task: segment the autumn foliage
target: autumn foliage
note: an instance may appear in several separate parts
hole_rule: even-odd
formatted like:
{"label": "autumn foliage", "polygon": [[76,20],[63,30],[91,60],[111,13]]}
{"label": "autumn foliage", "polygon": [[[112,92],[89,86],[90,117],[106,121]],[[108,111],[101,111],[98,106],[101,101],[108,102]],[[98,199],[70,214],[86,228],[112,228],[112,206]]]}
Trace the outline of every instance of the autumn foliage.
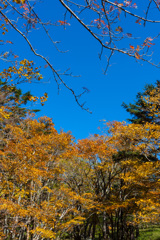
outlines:
{"label": "autumn foliage", "polygon": [[[136,104],[123,105],[133,117],[130,124],[123,122],[110,122],[104,124],[104,133],[82,140],[76,141],[70,132],[57,132],[51,118],[42,117],[37,120],[33,115],[38,109],[30,109],[30,105],[39,102],[42,106],[48,97],[47,92],[42,96],[34,96],[29,92],[23,93],[17,86],[22,83],[38,82],[43,78],[40,72],[40,68],[35,66],[34,62],[20,57],[11,50],[2,52],[0,58],[7,66],[0,73],[0,240],[47,240],[51,239],[60,240],[66,239],[77,240],[132,240],[138,238],[140,227],[145,224],[158,224],[160,220],[160,120],[160,86],[158,80],[156,86],[148,86],[143,94],[138,94]],[[126,17],[132,18],[135,25],[158,24],[159,20],[148,18],[148,14],[153,8],[156,13],[160,11],[160,0],[146,1],[145,14],[139,15],[136,10],[138,5],[132,1],[86,0],[82,4],[77,1],[58,1],[70,15],[65,19],[58,19],[54,22],[41,20],[37,14],[35,8],[37,1],[19,0],[0,0],[0,30],[1,36],[0,43],[5,48],[14,44],[7,34],[12,28],[24,41],[35,57],[41,58],[44,62],[44,68],[49,67],[59,90],[61,85],[70,91],[78,105],[83,109],[90,111],[79,100],[82,95],[90,91],[82,86],[83,92],[76,94],[63,78],[74,75],[67,70],[62,72],[54,68],[48,57],[41,55],[33,46],[28,37],[31,31],[42,28],[60,54],[61,50],[56,46],[59,42],[53,40],[49,32],[50,26],[66,28],[70,26],[69,20],[73,17],[102,47],[100,59],[104,48],[108,50],[106,72],[112,56],[116,52],[124,54],[140,62],[146,62],[159,68],[159,65],[150,60],[156,40],[159,36],[146,37],[136,44],[137,37],[131,32],[125,29]],[[86,14],[87,18],[82,17],[81,13]]]}
{"label": "autumn foliage", "polygon": [[[142,124],[119,122],[105,123],[106,135],[95,135],[88,139],[79,140],[77,144],[70,133],[57,132],[51,119],[44,117],[37,120],[30,117],[26,118],[19,116],[21,120],[17,123],[10,121],[5,122],[4,119],[10,119],[10,112],[5,111],[5,105],[1,107],[1,122],[6,124],[1,124],[0,175],[0,233],[1,239],[72,239],[76,240],[85,239],[122,239],[127,240],[136,238],[139,234],[139,226],[145,223],[159,224],[160,208],[159,194],[160,192],[160,172],[159,153],[160,125],[153,122],[147,122]],[[159,114],[157,108],[159,101],[155,92],[158,89],[153,89],[145,100],[152,107],[149,112]]]}

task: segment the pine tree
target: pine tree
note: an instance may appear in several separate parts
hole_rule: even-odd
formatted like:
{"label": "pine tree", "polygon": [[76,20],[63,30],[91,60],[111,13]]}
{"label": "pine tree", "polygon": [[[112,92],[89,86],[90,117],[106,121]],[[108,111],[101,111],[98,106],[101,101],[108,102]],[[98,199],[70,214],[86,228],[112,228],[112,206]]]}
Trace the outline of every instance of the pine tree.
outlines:
{"label": "pine tree", "polygon": [[[142,124],[147,123],[145,122],[160,124],[160,117],[156,114],[155,110],[153,114],[152,109],[152,107],[156,108],[157,113],[160,108],[160,100],[159,96],[160,92],[160,82],[158,79],[155,85],[150,84],[146,85],[143,92],[140,92],[137,94],[135,103],[129,103],[128,105],[124,103],[122,105],[126,110],[128,112],[131,114],[132,118],[128,119],[131,123]],[[155,97],[157,98],[156,101],[152,102],[147,100],[151,97]]]}

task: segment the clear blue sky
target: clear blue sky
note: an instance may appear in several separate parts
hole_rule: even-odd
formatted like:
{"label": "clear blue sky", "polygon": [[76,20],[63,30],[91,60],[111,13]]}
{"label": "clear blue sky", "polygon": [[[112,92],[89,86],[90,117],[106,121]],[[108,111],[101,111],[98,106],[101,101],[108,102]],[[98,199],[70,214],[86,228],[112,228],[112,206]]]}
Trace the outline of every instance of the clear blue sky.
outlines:
{"label": "clear blue sky", "polygon": [[[109,54],[105,50],[100,61],[97,54],[102,50],[100,44],[94,39],[91,36],[73,17],[70,21],[70,24],[65,31],[63,27],[50,27],[50,33],[55,41],[62,41],[58,46],[62,50],[70,50],[66,53],[58,53],[50,41],[40,29],[38,32],[34,31],[30,34],[29,38],[38,52],[42,54],[51,61],[55,69],[63,71],[70,68],[74,75],[81,75],[81,78],[65,78],[66,82],[77,92],[82,92],[82,87],[86,87],[91,91],[84,95],[80,101],[86,102],[86,106],[94,113],[90,114],[82,110],[76,103],[71,93],[62,87],[59,96],[57,93],[57,87],[52,76],[52,73],[49,68],[43,69],[45,63],[31,53],[29,48],[21,36],[17,36],[14,30],[8,34],[7,38],[11,35],[13,43],[12,49],[22,58],[33,59],[36,64],[42,66],[41,71],[44,78],[42,84],[29,84],[21,86],[24,91],[29,90],[35,95],[39,96],[46,92],[48,93],[49,97],[44,107],[36,106],[42,110],[37,116],[42,116],[46,115],[52,118],[57,130],[62,129],[65,131],[71,131],[74,136],[78,139],[87,138],[90,134],[99,133],[98,127],[103,125],[98,121],[104,119],[108,121],[118,120],[122,121],[129,117],[128,113],[121,107],[122,102],[128,103],[133,101],[138,91],[142,91],[145,84],[155,83],[159,76],[160,70],[146,63],[142,65],[138,64],[135,60],[121,54],[115,54],[111,61],[111,66],[106,75],[103,74],[106,64],[106,55]],[[41,19],[54,21],[63,20],[64,9],[57,0],[48,0],[41,4],[40,3],[37,11]],[[129,32],[131,27],[136,36],[140,35],[144,40],[146,36],[153,37],[160,25],[156,25],[147,24],[145,30],[142,26],[133,24],[128,21],[123,25]],[[160,48],[157,41],[155,48],[154,58],[158,61],[160,54]],[[127,48],[130,42],[127,42]]]}

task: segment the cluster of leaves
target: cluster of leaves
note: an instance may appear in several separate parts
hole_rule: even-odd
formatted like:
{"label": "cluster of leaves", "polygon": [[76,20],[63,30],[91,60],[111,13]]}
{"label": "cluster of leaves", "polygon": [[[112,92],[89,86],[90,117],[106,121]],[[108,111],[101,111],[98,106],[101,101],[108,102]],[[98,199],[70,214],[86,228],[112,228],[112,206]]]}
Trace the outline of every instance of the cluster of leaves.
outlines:
{"label": "cluster of leaves", "polygon": [[[146,222],[158,223],[160,214],[160,203],[159,199],[160,183],[160,165],[158,156],[160,147],[159,143],[160,135],[160,125],[153,122],[143,122],[143,124],[133,123],[129,124],[117,122],[107,123],[108,134],[104,135],[95,135],[88,139],[81,140],[75,143],[74,139],[70,133],[57,132],[51,119],[44,117],[38,120],[34,120],[30,118],[24,119],[19,115],[20,121],[15,125],[11,121],[2,126],[0,131],[3,141],[1,145],[0,156],[1,160],[0,165],[0,235],[1,239],[20,239],[24,240],[35,239],[72,239],[76,240],[95,239],[122,239],[127,240],[138,237],[139,233],[138,228],[139,224]],[[151,90],[145,99],[150,105],[152,101],[152,111],[158,114],[157,109],[158,98]],[[14,96],[16,95],[18,90],[14,87]],[[2,113],[1,119],[6,118]],[[157,91],[157,86],[152,90]]]}
{"label": "cluster of leaves", "polygon": [[18,85],[24,83],[28,83],[40,81],[43,78],[40,72],[38,67],[34,67],[34,65],[33,61],[29,61],[25,59],[18,63],[17,61],[15,65],[9,67],[1,72],[0,73],[0,118],[2,115],[0,127],[7,123],[12,121],[12,123],[17,123],[21,120],[19,119],[26,117],[27,114],[36,113],[34,112],[40,111],[35,109],[30,111],[28,103],[31,102],[35,103],[35,102],[39,101],[41,103],[42,107],[47,100],[48,96],[47,92],[46,94],[45,92],[44,95],[40,97],[34,96],[29,91],[25,93],[22,93],[21,89],[18,88]]}
{"label": "cluster of leaves", "polygon": [[19,62],[19,65],[17,62],[12,66],[11,66],[7,69],[3,69],[3,70],[0,74],[1,79],[5,79],[7,81],[13,82],[17,84],[24,83],[24,82],[28,82],[30,83],[34,81],[39,81],[44,78],[41,75],[38,67],[34,67],[34,65],[33,61],[29,61],[26,59],[23,60]]}

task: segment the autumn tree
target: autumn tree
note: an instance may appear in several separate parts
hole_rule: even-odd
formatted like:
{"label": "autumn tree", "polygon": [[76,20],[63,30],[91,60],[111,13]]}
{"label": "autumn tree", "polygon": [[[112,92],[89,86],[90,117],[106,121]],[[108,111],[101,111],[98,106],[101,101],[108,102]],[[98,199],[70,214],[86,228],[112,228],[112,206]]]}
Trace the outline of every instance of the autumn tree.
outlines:
{"label": "autumn tree", "polygon": [[[33,62],[26,59],[20,60],[16,54],[11,51],[1,52],[0,58],[9,65],[0,72],[0,86],[1,90],[0,97],[0,135],[2,142],[0,150],[0,239],[43,240],[54,239],[58,240],[65,239],[83,240],[88,239],[132,240],[138,237],[138,225],[145,223],[158,223],[160,214],[159,187],[160,182],[159,149],[160,130],[159,119],[159,82],[154,86],[148,86],[143,93],[139,95],[135,105],[125,105],[126,109],[135,116],[130,124],[117,122],[107,123],[107,135],[95,135],[90,138],[81,140],[76,143],[70,133],[57,132],[51,119],[44,117],[36,120],[31,117],[25,118],[27,111],[24,105],[28,103],[37,101],[38,97],[32,96],[30,92],[23,94],[19,88],[19,84],[25,82],[38,82],[43,78],[38,67]],[[117,52],[124,54],[140,62],[144,62],[159,67],[156,63],[150,61],[151,47],[153,47],[159,35],[145,37],[141,43],[136,44],[134,33],[125,31],[125,24],[127,20],[133,19],[133,24],[140,27],[150,24],[159,24],[159,22],[151,16],[158,16],[160,8],[159,0],[146,1],[144,6],[138,10],[138,3],[130,1],[107,1],[85,0],[81,3],[77,1],[59,0],[65,9],[64,19],[57,19],[53,22],[43,21],[36,11],[36,1],[20,0],[0,0],[1,28],[2,35],[1,44],[5,46],[13,44],[12,39],[5,40],[6,33],[12,29],[24,39],[34,55],[44,60],[45,66],[51,69],[58,88],[62,84],[72,93],[76,101],[81,108],[88,110],[80,101],[80,97],[88,91],[85,87],[82,92],[77,94],[65,81],[65,77],[73,75],[67,71],[61,72],[55,69],[52,63],[44,56],[36,51],[36,46],[29,41],[30,30],[42,28],[58,51],[60,51],[57,42],[53,41],[49,31],[49,27],[68,27],[71,16],[101,45],[100,59],[104,50],[107,49],[107,56],[106,71],[110,65],[111,57]],[[47,98],[47,93],[39,99],[43,106]]]}
{"label": "autumn tree", "polygon": [[126,123],[115,122],[107,124],[108,133],[105,135],[96,135],[88,139],[81,140],[76,144],[70,133],[57,132],[50,118],[45,117],[38,120],[26,119],[16,125],[11,122],[5,125],[1,132],[5,132],[4,144],[0,152],[1,161],[0,170],[0,187],[1,191],[0,202],[0,209],[1,213],[0,222],[1,238],[4,239],[8,238],[12,239],[19,238],[24,240],[33,239],[65,239],[84,240],[89,238],[94,239],[104,239],[131,240],[138,237],[138,225],[144,223],[159,223],[160,203],[157,197],[159,193],[160,171],[159,161],[153,161],[150,157],[150,151],[155,154],[159,154],[160,125],[154,123],[136,124],[132,123],[127,125]]}
{"label": "autumn tree", "polygon": [[8,137],[4,138],[5,143],[1,152],[1,159],[0,176],[1,180],[0,189],[1,189],[0,204],[1,218],[0,216],[1,238],[3,239],[8,238],[13,239],[17,238],[26,239],[35,239],[36,236],[39,239],[54,239],[59,228],[55,223],[61,214],[61,207],[63,210],[65,202],[61,201],[60,176],[63,172],[63,169],[59,168],[58,159],[71,147],[72,139],[70,134],[61,132],[60,134],[57,133],[51,120],[46,118],[41,118],[39,121],[35,120],[25,120],[18,125],[7,124],[3,130],[8,132]]}
{"label": "autumn tree", "polygon": [[[137,238],[139,234],[138,225],[146,222],[158,223],[160,206],[158,200],[155,196],[159,191],[159,161],[154,162],[150,159],[150,148],[157,154],[159,151],[159,126],[152,124],[141,125],[135,124],[128,124],[115,122],[109,124],[109,136],[101,136],[97,135],[90,139],[80,140],[73,152],[62,160],[62,164],[65,170],[65,174],[62,180],[77,198],[77,212],[71,216],[73,222],[77,213],[84,219],[82,223],[76,224],[73,228],[65,229],[65,232],[69,234],[69,238],[74,240],[79,239],[122,239],[127,240]],[[88,199],[84,203],[81,197],[86,195]],[[119,154],[123,152],[127,154]],[[70,163],[69,159],[72,159]]]}

